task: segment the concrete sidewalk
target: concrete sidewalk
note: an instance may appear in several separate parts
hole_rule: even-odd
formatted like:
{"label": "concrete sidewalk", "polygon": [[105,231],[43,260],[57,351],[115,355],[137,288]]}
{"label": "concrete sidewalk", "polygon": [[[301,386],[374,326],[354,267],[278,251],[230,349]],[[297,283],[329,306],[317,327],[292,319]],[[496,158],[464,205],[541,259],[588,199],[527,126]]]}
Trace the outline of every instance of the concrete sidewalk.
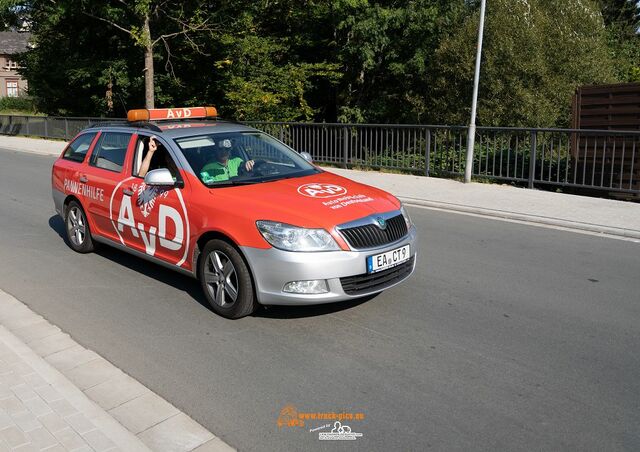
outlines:
{"label": "concrete sidewalk", "polygon": [[0,149],[5,149],[9,150],[33,153],[45,155],[55,155],[58,157],[68,142],[57,140],[48,140],[36,138],[31,138],[14,136],[0,135]]}
{"label": "concrete sidewalk", "polygon": [[[640,240],[640,203],[635,203],[513,187],[508,185],[477,183],[464,184],[453,180],[377,172],[326,168],[329,171],[377,187],[394,194],[407,204],[496,218],[599,234],[616,238]],[[4,149],[48,155],[59,155],[66,143],[59,141],[55,141],[18,137],[0,136],[0,149]]]}
{"label": "concrete sidewalk", "polygon": [[363,183],[378,187],[395,195],[407,204],[477,215],[543,225],[640,241],[640,203],[636,203],[521,188],[505,185],[482,183],[474,183],[466,184],[453,180],[367,171],[360,171],[329,168],[327,170]]}
{"label": "concrete sidewalk", "polygon": [[221,440],[169,403],[95,353],[79,345],[68,335],[10,295],[0,290],[0,451],[87,451],[188,451],[204,452],[233,450]]}

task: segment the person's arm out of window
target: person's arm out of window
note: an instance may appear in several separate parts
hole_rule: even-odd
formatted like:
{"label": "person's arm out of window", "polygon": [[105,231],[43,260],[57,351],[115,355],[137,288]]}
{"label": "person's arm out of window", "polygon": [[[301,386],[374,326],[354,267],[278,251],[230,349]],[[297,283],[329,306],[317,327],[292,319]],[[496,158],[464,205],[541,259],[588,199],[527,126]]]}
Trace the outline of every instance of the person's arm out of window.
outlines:
{"label": "person's arm out of window", "polygon": [[153,155],[157,149],[157,144],[155,141],[155,137],[151,136],[149,140],[147,152],[143,160],[138,173],[138,177],[145,177],[149,169]]}

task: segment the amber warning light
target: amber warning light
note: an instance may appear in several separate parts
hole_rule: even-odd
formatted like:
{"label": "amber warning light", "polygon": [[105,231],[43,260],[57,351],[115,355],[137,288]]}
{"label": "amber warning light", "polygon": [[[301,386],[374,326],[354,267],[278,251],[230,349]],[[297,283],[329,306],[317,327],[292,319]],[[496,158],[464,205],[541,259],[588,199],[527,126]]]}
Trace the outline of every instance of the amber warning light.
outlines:
{"label": "amber warning light", "polygon": [[127,116],[128,122],[146,121],[155,120],[153,121],[183,119],[188,119],[215,118],[217,115],[217,111],[215,107],[207,107],[172,108],[162,109],[145,109],[129,110]]}

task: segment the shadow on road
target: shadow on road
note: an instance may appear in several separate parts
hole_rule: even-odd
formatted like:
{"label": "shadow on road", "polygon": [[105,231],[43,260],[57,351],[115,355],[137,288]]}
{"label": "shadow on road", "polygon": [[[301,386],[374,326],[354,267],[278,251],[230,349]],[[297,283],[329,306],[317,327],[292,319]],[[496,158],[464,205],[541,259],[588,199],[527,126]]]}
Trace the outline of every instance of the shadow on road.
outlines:
{"label": "shadow on road", "polygon": [[118,264],[145,275],[160,282],[165,283],[190,295],[193,299],[206,308],[210,309],[208,304],[202,292],[198,281],[190,277],[135,256],[129,254],[125,252],[109,246],[103,245],[96,249],[96,254],[101,256]]}
{"label": "shadow on road", "polygon": [[[200,304],[208,309],[210,309],[197,281],[189,277],[127,253],[112,247],[98,244],[94,254],[96,254],[113,262],[145,275],[160,282],[168,284],[175,288],[185,292]],[[49,225],[61,238],[65,239],[66,235],[64,222],[60,216],[54,215],[49,220]]]}
{"label": "shadow on road", "polygon": [[50,217],[48,223],[51,229],[53,229],[61,238],[65,239],[65,225],[63,219],[57,214]]}
{"label": "shadow on road", "polygon": [[329,314],[346,310],[353,308],[362,304],[368,302],[380,294],[374,294],[368,296],[352,300],[319,305],[303,306],[267,306],[260,309],[253,315],[256,317],[261,317],[273,319],[291,319],[311,317]]}

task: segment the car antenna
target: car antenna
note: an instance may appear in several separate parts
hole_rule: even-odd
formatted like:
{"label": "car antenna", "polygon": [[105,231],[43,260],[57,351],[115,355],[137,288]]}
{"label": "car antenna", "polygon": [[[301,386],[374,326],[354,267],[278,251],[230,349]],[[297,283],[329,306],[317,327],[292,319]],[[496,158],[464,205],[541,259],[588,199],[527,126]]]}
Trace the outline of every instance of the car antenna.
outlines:
{"label": "car antenna", "polygon": [[123,99],[120,93],[117,93],[120,100],[122,104],[124,109],[125,116],[125,118],[128,111],[126,104]]}

